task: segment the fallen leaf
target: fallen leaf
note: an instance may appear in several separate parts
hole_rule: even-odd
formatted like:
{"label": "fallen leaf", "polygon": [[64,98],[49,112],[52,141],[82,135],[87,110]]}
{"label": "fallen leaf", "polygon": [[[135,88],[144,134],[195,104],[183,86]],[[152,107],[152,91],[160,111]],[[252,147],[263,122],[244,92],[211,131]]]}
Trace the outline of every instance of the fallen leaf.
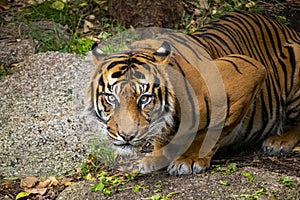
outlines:
{"label": "fallen leaf", "polygon": [[62,2],[60,1],[56,1],[52,3],[50,7],[53,9],[58,10],[63,10],[65,6],[66,5]]}
{"label": "fallen leaf", "polygon": [[86,180],[92,181],[97,179],[95,177],[94,178],[90,173],[86,175]]}
{"label": "fallen leaf", "polygon": [[51,176],[47,178],[50,180],[51,180],[51,186],[54,185],[54,186],[58,185],[59,181],[57,180],[55,176]]}
{"label": "fallen leaf", "polygon": [[30,192],[28,193],[43,195],[47,192],[47,188],[25,188],[25,192]]}
{"label": "fallen leaf", "polygon": [[90,28],[93,28],[94,26],[92,23],[87,20],[84,20],[84,31],[82,32],[86,33],[90,31]]}
{"label": "fallen leaf", "polygon": [[57,186],[56,185],[58,184],[58,180],[53,176],[51,176],[46,179],[40,182],[36,187],[37,188],[44,188],[51,187],[53,185]]}
{"label": "fallen leaf", "polygon": [[270,156],[267,158],[274,162],[280,162],[278,158],[276,157],[272,157]]}
{"label": "fallen leaf", "polygon": [[44,180],[40,182],[39,183],[35,188],[46,188],[51,184],[51,180],[47,179],[45,180]]}
{"label": "fallen leaf", "polygon": [[296,146],[292,151],[296,153],[300,153],[300,146]]}
{"label": "fallen leaf", "polygon": [[0,8],[2,8],[6,10],[10,9],[10,6],[7,0],[0,0]]}
{"label": "fallen leaf", "polygon": [[15,199],[17,200],[24,197],[28,197],[31,193],[29,192],[22,192],[18,193]]}
{"label": "fallen leaf", "polygon": [[6,189],[9,188],[10,185],[13,184],[13,180],[6,180],[2,183],[1,184],[2,188]]}
{"label": "fallen leaf", "polygon": [[37,180],[39,179],[33,176],[28,176],[30,177],[27,177],[23,179],[21,179],[21,181],[20,185],[23,189],[24,187],[29,188],[34,187],[39,180]]}
{"label": "fallen leaf", "polygon": [[68,186],[69,186],[74,183],[72,182],[67,182],[63,185]]}
{"label": "fallen leaf", "polygon": [[[73,179],[72,178],[68,178],[64,177],[61,181],[60,183],[61,185],[65,185],[66,186],[70,185],[69,182],[70,184]],[[67,185],[67,184],[68,184],[69,185]]]}

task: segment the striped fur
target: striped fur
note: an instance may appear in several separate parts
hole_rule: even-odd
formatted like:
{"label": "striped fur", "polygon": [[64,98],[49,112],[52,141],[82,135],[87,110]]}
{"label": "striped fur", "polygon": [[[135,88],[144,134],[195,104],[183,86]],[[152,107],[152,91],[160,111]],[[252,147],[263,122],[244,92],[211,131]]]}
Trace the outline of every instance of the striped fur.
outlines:
{"label": "striped fur", "polygon": [[[165,167],[163,163],[167,162],[169,173],[174,175],[183,174],[200,173],[208,167],[212,156],[219,148],[230,145],[245,144],[249,145],[266,139],[263,145],[264,150],[271,154],[281,154],[289,152],[300,140],[300,34],[284,25],[259,15],[245,12],[232,12],[211,23],[206,25],[191,35],[187,35],[179,33],[168,33],[157,38],[136,42],[127,50],[107,56],[100,51],[97,46],[93,46],[93,57],[96,68],[89,83],[86,97],[87,109],[97,117],[113,146],[123,153],[138,151],[145,143],[154,141],[154,151],[152,155],[141,160],[139,167],[140,171],[146,173]],[[187,126],[192,130],[197,130],[190,143],[182,138],[187,137],[184,132],[175,143],[180,148],[186,144],[188,145],[181,156],[174,156],[170,149],[160,151],[178,137],[182,125]],[[209,129],[220,132],[220,136],[213,146],[201,157],[201,150]],[[211,73],[215,67],[222,80],[222,87],[224,91],[224,98],[212,97],[212,92],[221,90],[217,82],[218,77],[216,73]],[[220,109],[225,111],[223,116],[222,112],[213,110],[216,101]]]}

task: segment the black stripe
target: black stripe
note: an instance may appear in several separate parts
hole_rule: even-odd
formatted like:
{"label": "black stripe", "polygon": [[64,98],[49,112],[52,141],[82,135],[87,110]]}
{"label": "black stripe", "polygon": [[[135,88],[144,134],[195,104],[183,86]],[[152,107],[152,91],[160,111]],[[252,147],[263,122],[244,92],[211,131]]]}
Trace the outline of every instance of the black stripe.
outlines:
{"label": "black stripe", "polygon": [[[230,63],[235,69],[239,74],[244,74],[237,68],[239,67],[235,64],[236,63],[232,61],[225,58],[221,58],[218,60],[222,60]],[[241,57],[236,57],[239,58]]]}
{"label": "black stripe", "polygon": [[205,111],[206,115],[206,122],[205,129],[208,128],[209,125],[211,120],[210,121],[211,115],[209,108],[209,104],[208,97],[206,96],[204,96],[204,100],[206,108],[206,113]]}
{"label": "black stripe", "polygon": [[128,61],[126,60],[120,60],[122,61],[117,61],[111,62],[107,68],[107,70],[111,70],[113,68],[117,65],[122,64],[127,64]]}

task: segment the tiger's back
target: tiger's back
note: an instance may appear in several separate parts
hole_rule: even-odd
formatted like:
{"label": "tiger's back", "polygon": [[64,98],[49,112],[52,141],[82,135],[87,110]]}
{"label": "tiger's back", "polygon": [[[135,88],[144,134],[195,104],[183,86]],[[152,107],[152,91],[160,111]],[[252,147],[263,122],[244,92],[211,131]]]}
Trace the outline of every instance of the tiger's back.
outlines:
{"label": "tiger's back", "polygon": [[[265,67],[267,71],[267,79],[255,101],[251,107],[241,127],[235,131],[239,134],[238,140],[243,142],[258,141],[268,135],[277,134],[281,134],[283,130],[289,126],[300,122],[300,34],[294,30],[289,28],[282,24],[260,15],[256,15],[245,12],[233,12],[207,25],[195,32],[192,36],[196,40],[207,49],[209,53],[214,59],[222,57],[226,55],[237,54],[246,55],[262,63]],[[243,138],[240,134],[243,133]]]}

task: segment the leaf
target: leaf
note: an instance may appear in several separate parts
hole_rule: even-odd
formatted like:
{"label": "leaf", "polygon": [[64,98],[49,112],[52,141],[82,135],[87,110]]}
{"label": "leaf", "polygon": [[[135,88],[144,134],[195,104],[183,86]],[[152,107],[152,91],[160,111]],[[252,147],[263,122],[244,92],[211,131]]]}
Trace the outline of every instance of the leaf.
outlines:
{"label": "leaf", "polygon": [[65,186],[69,186],[74,183],[69,181],[67,182],[65,182],[64,184]]}
{"label": "leaf", "polygon": [[17,200],[24,197],[27,197],[32,193],[28,192],[21,192],[17,194],[16,199]]}
{"label": "leaf", "polygon": [[96,178],[94,178],[90,173],[86,175],[85,179],[91,181],[96,180]]}
{"label": "leaf", "polygon": [[63,185],[68,186],[72,184],[72,182],[70,182],[74,179],[70,178],[67,178],[65,177],[62,179],[60,184]]}
{"label": "leaf", "polygon": [[46,179],[52,180],[51,181],[51,185],[50,186],[54,185],[54,186],[58,185],[59,182],[58,181],[55,176],[51,176]]}
{"label": "leaf", "polygon": [[230,182],[228,181],[220,180],[219,182],[221,185],[228,186],[230,185]]}
{"label": "leaf", "polygon": [[293,152],[298,153],[300,153],[300,146],[296,146],[293,150]]}
{"label": "leaf", "polygon": [[133,192],[136,193],[143,187],[141,185],[137,185],[133,188]]}
{"label": "leaf", "polygon": [[40,182],[36,187],[37,188],[44,188],[51,187],[53,185],[58,185],[58,180],[53,176],[51,176],[46,179]]}
{"label": "leaf", "polygon": [[14,181],[19,179],[16,177],[6,177],[2,179],[5,180],[11,180]]}
{"label": "leaf", "polygon": [[38,194],[43,195],[47,192],[47,188],[25,188],[25,192],[28,192],[34,194]]}
{"label": "leaf", "polygon": [[92,190],[92,192],[101,191],[104,189],[105,185],[101,182],[97,184],[92,184],[91,192]]}
{"label": "leaf", "polygon": [[63,2],[59,1],[54,1],[56,2],[52,3],[50,7],[53,9],[58,10],[63,10],[65,5]]}
{"label": "leaf", "polygon": [[39,180],[37,180],[39,179],[33,176],[28,176],[30,177],[27,177],[23,179],[21,179],[20,187],[21,186],[23,188],[29,188],[34,187]]}
{"label": "leaf", "polygon": [[0,0],[0,8],[2,8],[6,10],[9,10],[10,8],[10,4],[9,6],[8,1],[4,0]]}
{"label": "leaf", "polygon": [[83,32],[86,33],[90,31],[90,29],[94,27],[94,25],[90,22],[88,20],[84,20],[84,26],[83,24],[84,29]]}
{"label": "leaf", "polygon": [[254,179],[254,175],[250,174],[252,173],[246,172],[241,172],[240,174],[245,177],[246,177],[251,181],[255,180]]}
{"label": "leaf", "polygon": [[266,193],[268,191],[264,188],[262,188],[258,190],[254,193],[257,195],[262,195]]}

